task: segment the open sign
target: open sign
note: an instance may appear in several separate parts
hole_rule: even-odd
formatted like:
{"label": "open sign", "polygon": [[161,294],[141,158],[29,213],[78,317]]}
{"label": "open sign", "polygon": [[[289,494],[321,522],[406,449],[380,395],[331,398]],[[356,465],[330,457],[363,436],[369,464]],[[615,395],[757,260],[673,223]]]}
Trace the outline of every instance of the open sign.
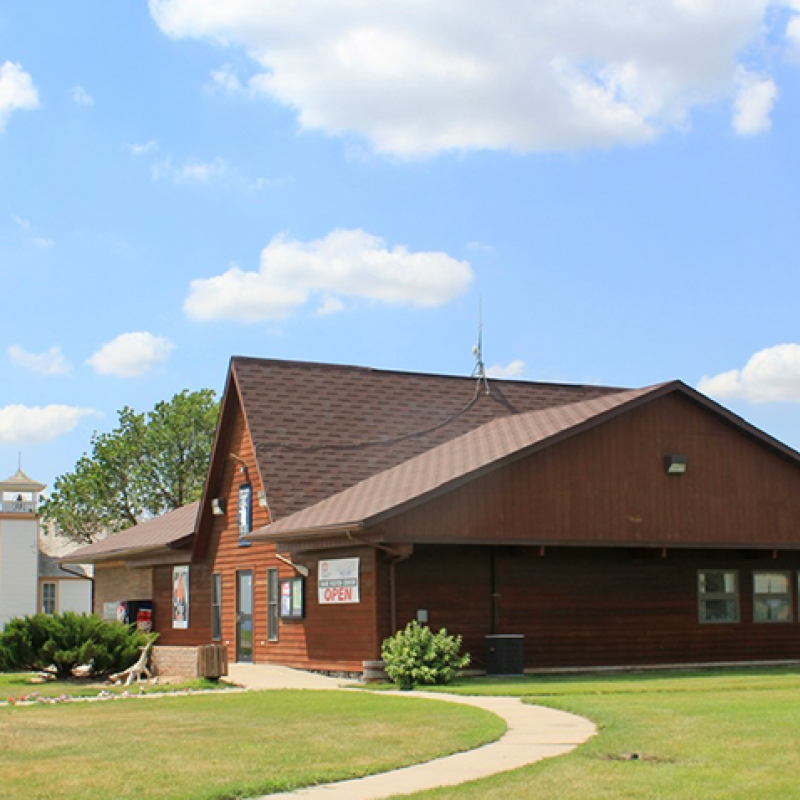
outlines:
{"label": "open sign", "polygon": [[359,558],[350,558],[348,559],[325,560],[319,562],[318,597],[319,604],[332,604],[355,603],[360,602],[359,589]]}

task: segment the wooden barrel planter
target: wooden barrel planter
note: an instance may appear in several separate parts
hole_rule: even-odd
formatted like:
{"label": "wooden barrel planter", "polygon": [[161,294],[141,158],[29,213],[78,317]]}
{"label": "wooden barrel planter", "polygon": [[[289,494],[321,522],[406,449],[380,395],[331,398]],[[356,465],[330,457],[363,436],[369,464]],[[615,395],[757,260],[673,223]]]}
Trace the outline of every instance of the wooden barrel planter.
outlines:
{"label": "wooden barrel planter", "polygon": [[366,660],[362,662],[363,668],[363,682],[368,683],[386,682],[389,680],[385,670],[385,666],[382,660]]}
{"label": "wooden barrel planter", "polygon": [[204,677],[212,679],[217,679],[228,674],[228,658],[227,647],[223,645],[206,645],[197,648],[197,671],[198,677]]}

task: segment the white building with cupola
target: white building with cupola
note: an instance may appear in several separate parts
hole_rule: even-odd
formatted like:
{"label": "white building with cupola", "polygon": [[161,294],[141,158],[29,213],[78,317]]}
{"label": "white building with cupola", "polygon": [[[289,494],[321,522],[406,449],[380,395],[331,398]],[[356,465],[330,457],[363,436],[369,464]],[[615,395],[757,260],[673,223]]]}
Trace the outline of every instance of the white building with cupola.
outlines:
{"label": "white building with cupola", "polygon": [[12,618],[38,613],[59,613],[67,610],[90,614],[92,606],[92,579],[86,569],[78,566],[62,567],[57,561],[60,547],[51,536],[43,535],[39,514],[40,497],[45,485],[31,479],[19,468],[15,474],[0,483],[0,629]]}

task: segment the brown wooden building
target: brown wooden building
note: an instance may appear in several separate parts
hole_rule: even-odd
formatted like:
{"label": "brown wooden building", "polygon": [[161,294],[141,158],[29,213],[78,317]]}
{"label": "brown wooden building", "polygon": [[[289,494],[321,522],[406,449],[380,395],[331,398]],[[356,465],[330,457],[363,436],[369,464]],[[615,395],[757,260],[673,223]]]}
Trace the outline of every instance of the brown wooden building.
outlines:
{"label": "brown wooden building", "polygon": [[[486,635],[523,634],[527,669],[800,660],[800,455],[679,381],[638,390],[511,381],[479,383],[475,379],[246,358],[233,358],[191,554],[176,565],[174,552],[153,566],[154,619],[161,645],[194,646],[216,641],[227,644],[234,659],[360,673],[364,661],[378,658],[382,640],[414,618],[462,635],[477,667],[482,666]],[[176,606],[176,581],[189,579],[185,611]]]}

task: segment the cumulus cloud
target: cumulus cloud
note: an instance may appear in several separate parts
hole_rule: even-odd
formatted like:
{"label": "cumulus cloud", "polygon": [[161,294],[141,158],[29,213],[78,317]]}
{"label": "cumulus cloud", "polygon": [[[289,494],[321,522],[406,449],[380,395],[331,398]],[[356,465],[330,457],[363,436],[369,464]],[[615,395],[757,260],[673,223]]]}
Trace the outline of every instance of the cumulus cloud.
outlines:
{"label": "cumulus cloud", "polygon": [[392,304],[431,307],[443,305],[461,294],[473,279],[472,270],[467,262],[457,260],[442,252],[412,252],[403,246],[388,247],[383,239],[358,229],[334,231],[318,241],[302,242],[279,236],[273,239],[262,252],[259,272],[247,272],[234,265],[221,275],[192,281],[183,309],[190,317],[203,321],[227,319],[248,322],[282,318],[294,313],[315,294],[349,296]]}
{"label": "cumulus cloud", "polygon": [[0,444],[5,445],[33,444],[51,441],[73,430],[82,418],[97,413],[91,409],[61,405],[36,406],[10,405],[0,408]]}
{"label": "cumulus cloud", "polygon": [[772,125],[771,114],[778,95],[778,88],[773,80],[763,78],[743,70],[741,75],[739,90],[734,102],[734,115],[732,123],[735,131],[743,135],[754,135],[768,131]]}
{"label": "cumulus cloud", "polygon": [[703,376],[698,385],[699,390],[719,399],[733,399],[740,398],[753,403],[788,402],[800,402],[800,344],[790,343],[773,346],[755,353],[741,369],[734,369],[711,376]]}
{"label": "cumulus cloud", "polygon": [[[515,151],[565,150],[647,142],[667,130],[684,128],[693,109],[734,97],[744,51],[750,62],[768,60],[766,30],[780,18],[769,11],[789,0],[594,0],[540,0],[524,3],[507,0],[432,0],[425,2],[354,0],[272,0],[268,3],[244,0],[149,0],[150,13],[162,32],[173,38],[195,38],[245,50],[252,62],[252,75],[243,77],[227,65],[212,74],[212,80],[222,89],[264,95],[295,110],[302,128],[335,135],[354,134],[365,137],[378,152],[408,157],[478,149],[509,149]],[[792,38],[794,28],[774,34]]]}
{"label": "cumulus cloud", "polygon": [[526,367],[525,361],[520,360],[514,360],[505,365],[496,364],[486,369],[486,373],[488,377],[495,378],[512,378],[519,377],[524,374]]}
{"label": "cumulus cloud", "polygon": [[72,88],[71,93],[72,100],[78,105],[86,107],[90,107],[94,105],[94,99],[82,86],[77,85]]}
{"label": "cumulus cloud", "polygon": [[35,353],[27,350],[15,344],[8,347],[7,351],[10,359],[15,364],[33,372],[44,375],[56,375],[67,374],[73,367],[58,346],[52,346],[47,351],[40,353]]}
{"label": "cumulus cloud", "polygon": [[38,92],[29,73],[25,72],[20,65],[7,60],[0,68],[0,133],[4,130],[6,124],[13,113],[18,110],[32,110],[39,107],[39,99]]}
{"label": "cumulus cloud", "polygon": [[86,361],[100,374],[107,374],[127,378],[137,377],[165,361],[174,348],[174,344],[164,337],[156,336],[148,332],[131,332],[119,336],[105,344]]}

